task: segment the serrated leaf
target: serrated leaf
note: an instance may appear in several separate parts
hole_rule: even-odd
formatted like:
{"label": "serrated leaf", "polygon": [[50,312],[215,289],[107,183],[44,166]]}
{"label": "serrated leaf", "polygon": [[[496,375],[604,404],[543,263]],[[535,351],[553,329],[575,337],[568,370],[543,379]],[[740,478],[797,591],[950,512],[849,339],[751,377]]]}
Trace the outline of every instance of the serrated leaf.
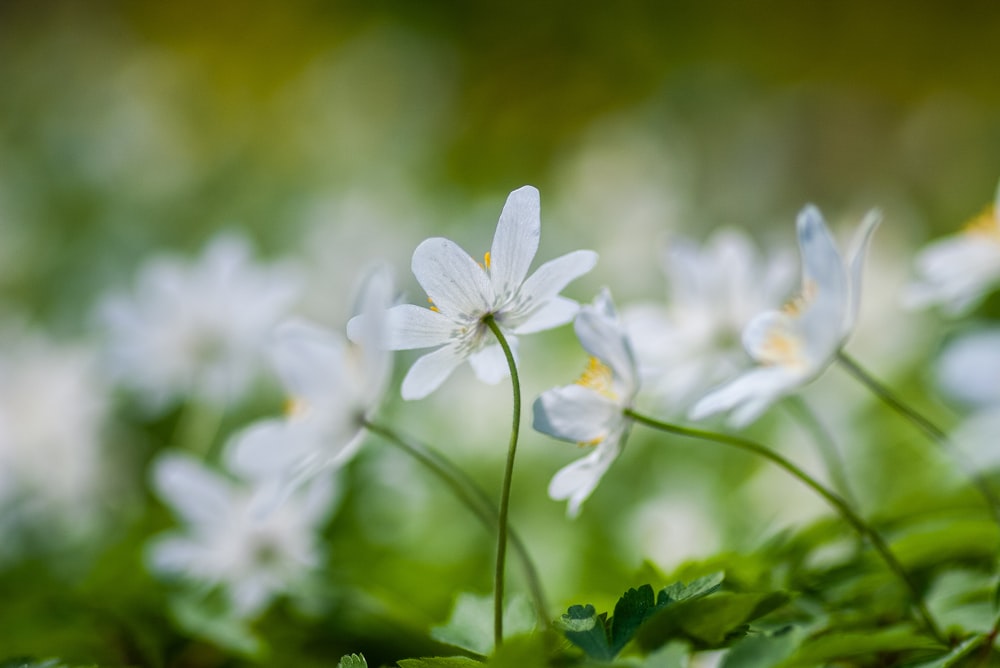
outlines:
{"label": "serrated leaf", "polygon": [[649,619],[637,635],[640,646],[649,651],[672,639],[690,639],[707,648],[718,647],[735,634],[745,633],[745,626],[750,622],[784,605],[788,600],[787,594],[780,592],[756,593],[741,593],[723,592],[711,597],[690,598],[665,607]]}
{"label": "serrated leaf", "polygon": [[485,664],[467,657],[457,656],[455,657],[429,657],[398,660],[397,665],[401,668],[464,668],[481,667]]}
{"label": "serrated leaf", "polygon": [[720,588],[725,576],[724,572],[717,572],[694,580],[688,584],[677,582],[670,585],[661,590],[657,600],[658,605],[661,599],[666,598],[665,604],[703,597],[715,592]]}
{"label": "serrated leaf", "polygon": [[[469,650],[478,654],[487,655],[492,651],[494,642],[493,596],[488,594],[483,596],[468,593],[462,593],[457,596],[450,619],[445,625],[431,628],[431,636],[435,639],[447,644]],[[503,617],[505,634],[514,635],[531,632],[536,626],[534,609],[529,599],[523,595],[515,594],[507,599]]]}
{"label": "serrated leaf", "polygon": [[338,664],[338,668],[368,668],[367,662],[363,655],[359,654],[351,654],[349,655],[344,655],[340,660]]}
{"label": "serrated leaf", "polygon": [[853,632],[829,633],[806,641],[792,657],[781,666],[811,666],[820,665],[839,660],[853,659],[883,653],[893,653],[906,652],[918,655],[923,655],[946,649],[937,642],[918,633],[912,629],[895,627],[869,633]]}
{"label": "serrated leaf", "polygon": [[566,613],[562,615],[558,625],[563,631],[567,639],[586,653],[590,657],[609,662],[616,654],[611,645],[610,634],[607,626],[606,613],[598,615],[593,605],[589,604],[585,606],[575,605],[570,607]]}
{"label": "serrated leaf", "polygon": [[616,656],[632,638],[642,623],[658,609],[652,587],[648,584],[636,589],[629,589],[617,602],[611,622],[611,649]]}

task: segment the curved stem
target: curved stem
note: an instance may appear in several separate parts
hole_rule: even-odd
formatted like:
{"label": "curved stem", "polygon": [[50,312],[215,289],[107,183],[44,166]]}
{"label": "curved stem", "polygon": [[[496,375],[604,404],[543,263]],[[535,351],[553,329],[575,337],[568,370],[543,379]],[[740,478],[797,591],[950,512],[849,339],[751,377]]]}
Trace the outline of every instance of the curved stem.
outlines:
{"label": "curved stem", "polygon": [[826,469],[835,490],[848,501],[857,504],[853,494],[849,483],[843,456],[828,430],[824,426],[805,400],[796,394],[786,398],[785,406],[793,416],[812,437],[823,460]]}
{"label": "curved stem", "polygon": [[[438,452],[414,440],[403,437],[388,427],[365,420],[364,427],[404,451],[426,467],[449,487],[461,503],[467,507],[484,525],[489,530],[496,530],[498,518],[496,509],[487,495],[478,484],[453,463]],[[548,625],[548,608],[541,582],[541,579],[524,543],[516,532],[511,527],[509,534],[511,545],[521,561],[540,623]]]}
{"label": "curved stem", "polygon": [[854,530],[869,540],[886,564],[902,582],[909,592],[917,612],[928,631],[941,643],[948,645],[947,639],[939,629],[924,602],[916,585],[893,554],[882,537],[839,496],[821,484],[790,461],[761,444],[735,436],[669,424],[626,409],[625,414],[637,422],[661,431],[691,438],[710,441],[737,448],[763,457],[782,468],[818,494],[828,502]]}
{"label": "curved stem", "polygon": [[948,451],[985,500],[995,522],[1000,526],[1000,499],[984,477],[977,472],[972,464],[968,462],[944,431],[901,400],[890,390],[871,375],[855,360],[842,350],[837,353],[837,360],[846,371],[874,394],[884,403],[900,415],[909,421],[930,440],[943,449]]}
{"label": "curved stem", "polygon": [[498,521],[498,533],[496,555],[494,615],[494,629],[495,647],[499,648],[503,640],[503,603],[508,515],[512,478],[520,424],[521,398],[519,378],[513,354],[507,341],[492,315],[487,315],[484,321],[496,337],[505,355],[510,371],[513,397],[512,424],[507,457],[501,492]]}

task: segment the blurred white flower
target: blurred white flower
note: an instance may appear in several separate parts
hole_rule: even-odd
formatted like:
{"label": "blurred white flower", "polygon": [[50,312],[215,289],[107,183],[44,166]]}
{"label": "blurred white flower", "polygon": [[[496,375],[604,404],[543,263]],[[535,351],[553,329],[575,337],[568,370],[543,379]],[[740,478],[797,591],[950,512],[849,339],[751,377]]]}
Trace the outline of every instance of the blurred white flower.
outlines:
{"label": "blurred white flower", "polygon": [[689,414],[692,419],[698,420],[723,411],[731,411],[730,424],[736,427],[744,426],[755,420],[774,402],[814,379],[831,363],[853,329],[860,301],[861,274],[868,243],[880,219],[876,211],[870,212],[860,224],[848,261],[843,259],[819,211],[810,204],[800,212],[797,222],[798,239],[802,258],[803,281],[800,295],[781,310],[760,312],[744,329],[742,337],[744,346],[757,365],[723,386],[711,392],[695,404]]}
{"label": "blurred white flower", "polygon": [[988,291],[1000,283],[1000,186],[994,204],[967,225],[962,232],[931,243],[920,252],[916,259],[917,279],[903,294],[903,305],[914,308],[938,305],[947,315],[956,316],[969,311],[981,301]]}
{"label": "blurred white flower", "polygon": [[347,342],[342,336],[302,321],[288,322],[278,328],[273,349],[274,362],[290,399],[285,418],[264,420],[236,435],[225,448],[225,457],[229,468],[244,477],[263,483],[271,482],[272,502],[279,500],[300,484],[323,470],[340,466],[355,454],[365,436],[364,422],[374,414],[383,399],[392,369],[392,357],[386,348],[386,318],[393,299],[393,281],[387,270],[370,272],[360,287],[354,312],[365,317],[355,319],[354,336],[356,343]]}
{"label": "blurred white flower", "polygon": [[534,429],[554,437],[594,448],[591,453],[558,471],[549,484],[549,496],[555,500],[568,500],[567,515],[575,518],[581,505],[591,494],[605,473],[621,452],[630,427],[630,421],[623,412],[630,407],[639,388],[639,380],[633,353],[608,291],[604,289],[591,304],[582,308],[573,326],[582,345],[591,356],[587,369],[576,383],[546,391],[534,403]]}
{"label": "blurred white flower", "polygon": [[643,303],[624,308],[622,317],[636,355],[645,390],[657,396],[669,411],[683,413],[710,388],[725,380],[746,366],[746,357],[740,342],[740,333],[751,318],[789,293],[794,277],[795,263],[790,255],[780,252],[763,261],[750,238],[740,230],[727,229],[717,232],[702,246],[683,238],[671,243],[663,254],[662,265],[668,284],[667,303]]}
{"label": "blurred white flower", "polygon": [[101,453],[102,434],[108,407],[107,390],[98,373],[93,352],[80,346],[57,345],[40,336],[26,332],[6,338],[0,358],[0,515],[7,519],[36,521],[41,513],[52,512],[71,520],[66,525],[82,529],[107,481],[103,477],[107,459]]}
{"label": "blurred white flower", "polygon": [[[478,377],[486,383],[498,383],[510,374],[504,355],[485,322],[486,316],[492,316],[507,337],[512,349],[517,345],[514,335],[533,333],[568,323],[578,311],[578,303],[558,295],[568,283],[593,268],[598,256],[592,251],[575,251],[543,264],[532,276],[525,278],[537,250],[540,236],[540,207],[538,190],[528,185],[510,193],[501,214],[491,248],[481,265],[453,242],[443,238],[426,239],[413,253],[412,271],[432,302],[430,310],[409,304],[395,306],[388,313],[389,331],[387,345],[392,350],[438,348],[416,360],[403,381],[402,394],[404,399],[422,399],[441,385],[458,365],[468,359]],[[356,319],[347,325],[349,337],[364,325]]]}
{"label": "blurred white flower", "polygon": [[153,538],[146,555],[149,569],[162,576],[179,576],[210,587],[219,586],[224,589],[233,613],[239,617],[251,617],[262,611],[277,595],[288,591],[320,564],[321,526],[335,504],[335,488],[332,478],[318,479],[264,517],[253,510],[254,489],[227,478],[185,454],[169,453],[160,456],[153,464],[152,483],[158,495],[184,523],[184,528]]}
{"label": "blurred white flower", "polygon": [[288,267],[255,265],[248,242],[239,236],[225,235],[214,238],[200,259],[192,263],[170,255],[151,259],[140,273],[135,290],[130,294],[116,294],[108,297],[99,305],[98,316],[107,334],[107,354],[113,374],[127,387],[136,391],[151,409],[157,410],[187,395],[222,405],[243,397],[262,366],[264,348],[276,323],[283,317],[297,294],[297,281]]}
{"label": "blurred white flower", "polygon": [[953,399],[973,407],[1000,406],[1000,328],[966,333],[950,341],[942,352],[936,363],[936,375],[938,384],[944,393]]}

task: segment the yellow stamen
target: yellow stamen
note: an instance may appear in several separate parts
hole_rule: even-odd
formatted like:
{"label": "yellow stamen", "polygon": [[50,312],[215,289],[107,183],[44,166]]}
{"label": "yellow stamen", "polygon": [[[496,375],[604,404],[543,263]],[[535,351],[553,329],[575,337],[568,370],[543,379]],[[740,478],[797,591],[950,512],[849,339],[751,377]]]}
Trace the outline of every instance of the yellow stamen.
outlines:
{"label": "yellow stamen", "polygon": [[964,226],[963,232],[972,235],[981,236],[985,236],[989,238],[1000,240],[1000,222],[997,218],[997,213],[994,206],[990,205],[981,213]]}
{"label": "yellow stamen", "polygon": [[759,361],[766,365],[772,365],[795,366],[801,362],[800,349],[800,342],[796,339],[783,332],[772,330],[762,346]]}
{"label": "yellow stamen", "polygon": [[584,442],[579,442],[577,445],[582,448],[587,447],[594,447],[600,444],[604,439],[604,437],[597,437],[597,438]]}
{"label": "yellow stamen", "polygon": [[795,296],[780,309],[790,316],[798,316],[812,300],[818,291],[816,284],[812,281],[807,281],[804,285],[800,293]]}
{"label": "yellow stamen", "polygon": [[429,297],[428,296],[427,300],[430,305],[431,303],[430,310],[433,310],[432,311],[440,313],[440,312],[439,308],[435,306],[433,300]]}
{"label": "yellow stamen", "polygon": [[486,269],[489,269],[491,265],[491,255],[489,251],[487,251],[484,255],[484,265]]}
{"label": "yellow stamen", "polygon": [[308,410],[308,405],[306,401],[298,397],[291,396],[286,399],[284,406],[284,412],[287,417],[303,417]]}
{"label": "yellow stamen", "polygon": [[587,367],[576,382],[576,384],[589,388],[611,399],[616,400],[617,396],[612,389],[613,372],[610,368],[595,357],[591,356],[588,361]]}

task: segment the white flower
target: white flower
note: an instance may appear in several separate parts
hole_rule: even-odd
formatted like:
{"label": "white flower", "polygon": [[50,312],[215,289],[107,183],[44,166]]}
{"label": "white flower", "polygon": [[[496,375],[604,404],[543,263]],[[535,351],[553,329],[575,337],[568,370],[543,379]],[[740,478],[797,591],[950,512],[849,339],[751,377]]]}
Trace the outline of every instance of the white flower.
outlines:
{"label": "white flower", "polygon": [[994,205],[972,221],[960,234],[947,237],[932,243],[922,250],[916,258],[917,281],[911,284],[903,296],[904,305],[915,308],[937,305],[948,315],[959,315],[970,310],[979,303],[990,289],[1000,282],[1000,186],[998,188]]}
{"label": "white flower", "polygon": [[273,351],[275,365],[289,395],[288,413],[284,418],[264,420],[236,435],[226,447],[225,456],[230,469],[249,479],[272,482],[278,498],[286,495],[297,485],[325,469],[338,467],[351,458],[360,446],[365,436],[364,422],[372,416],[383,398],[392,370],[392,359],[385,346],[386,316],[393,297],[391,275],[382,270],[369,273],[359,290],[355,312],[365,315],[355,331],[357,344],[348,342],[341,336],[312,324],[299,321],[287,323],[278,328]]}
{"label": "white flower", "polygon": [[752,241],[744,232],[734,229],[725,229],[715,233],[703,246],[682,238],[670,244],[663,255],[662,266],[667,278],[669,292],[667,302],[632,305],[623,310],[622,317],[638,361],[644,389],[657,396],[670,410],[683,413],[710,388],[730,377],[746,365],[744,352],[740,343],[740,332],[752,317],[788,293],[794,279],[794,259],[785,253],[775,253],[765,264]]}
{"label": "white flower", "polygon": [[157,410],[189,394],[220,405],[239,399],[249,388],[261,366],[265,346],[274,327],[285,314],[297,293],[297,283],[286,268],[255,266],[249,245],[244,238],[226,235],[215,238],[198,261],[190,263],[171,256],[155,257],[141,270],[134,293],[108,296],[99,307],[98,316],[108,336],[107,353],[113,374],[125,385],[137,391],[150,408]]}
{"label": "white flower", "polygon": [[67,519],[64,529],[48,528],[45,533],[54,535],[69,529],[86,529],[88,519],[94,519],[100,492],[108,486],[107,472],[112,465],[102,453],[103,430],[108,410],[107,389],[98,371],[94,352],[82,346],[57,344],[28,331],[4,335],[0,355],[0,524],[12,523],[39,526],[39,520]]}
{"label": "white flower", "polygon": [[255,490],[226,478],[187,455],[171,453],[160,456],[153,465],[152,480],[156,492],[186,525],[183,530],[169,532],[153,540],[146,554],[149,567],[157,574],[181,576],[209,586],[221,586],[226,592],[234,614],[240,617],[251,617],[264,609],[275,596],[286,591],[319,564],[321,538],[318,531],[333,506],[335,488],[331,479],[320,479],[265,517],[253,510]]}
{"label": "white flower", "polygon": [[[538,247],[540,234],[540,211],[538,190],[526,185],[510,194],[501,214],[491,248],[481,265],[453,242],[443,238],[428,238],[415,249],[412,261],[413,273],[426,292],[432,305],[430,309],[408,304],[394,306],[388,313],[388,349],[399,350],[438,347],[415,362],[404,379],[401,390],[404,399],[419,399],[431,393],[467,358],[478,377],[485,382],[496,383],[508,376],[508,367],[501,348],[496,342],[485,321],[491,315],[514,348],[517,344],[513,335],[532,333],[568,323],[579,309],[577,303],[558,294],[568,283],[591,269],[596,264],[597,254],[591,251],[575,251],[543,264],[532,276],[525,278]],[[353,339],[365,325],[356,318],[348,324],[348,335]]]}
{"label": "white flower", "polygon": [[591,357],[586,371],[576,383],[546,391],[535,401],[533,426],[536,430],[554,437],[594,448],[590,454],[561,469],[553,478],[548,489],[549,496],[555,500],[568,500],[568,515],[574,517],[621,451],[630,427],[630,421],[623,412],[630,407],[639,388],[639,379],[632,350],[615,310],[609,293],[604,289],[591,304],[582,308],[574,324],[578,338]]}
{"label": "white flower", "polygon": [[758,365],[723,386],[713,391],[696,403],[688,415],[695,420],[724,411],[732,411],[730,422],[735,427],[745,426],[756,419],[774,402],[817,377],[834,359],[853,329],[858,311],[862,268],[869,240],[880,219],[876,212],[870,212],[861,223],[847,263],[843,260],[819,211],[810,204],[800,212],[797,222],[798,239],[802,258],[803,281],[800,295],[779,311],[766,311],[756,316],[743,331],[743,345]]}
{"label": "white flower", "polygon": [[976,331],[964,334],[949,342],[937,360],[936,371],[938,385],[950,397],[972,407],[1000,406],[1000,329],[993,328]]}

